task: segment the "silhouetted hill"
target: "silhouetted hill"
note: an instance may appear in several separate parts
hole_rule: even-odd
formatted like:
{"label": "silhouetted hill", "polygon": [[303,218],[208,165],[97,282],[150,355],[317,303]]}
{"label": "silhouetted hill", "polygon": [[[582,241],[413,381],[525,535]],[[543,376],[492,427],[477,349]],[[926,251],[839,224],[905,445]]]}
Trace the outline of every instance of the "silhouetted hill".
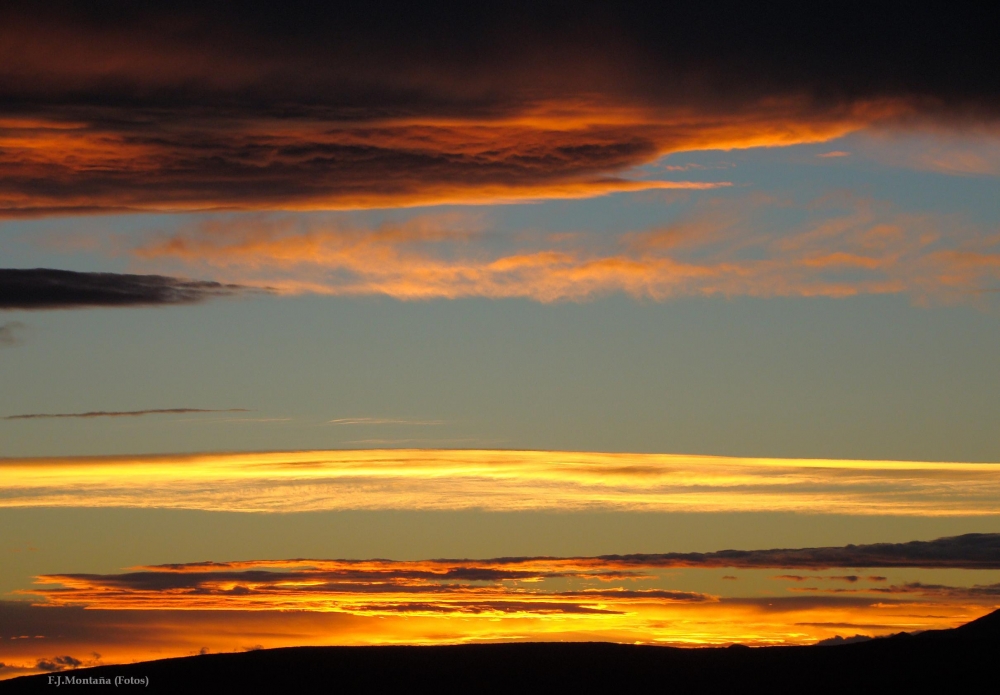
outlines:
{"label": "silhouetted hill", "polygon": [[1000,641],[1000,609],[952,630],[938,630],[919,633],[921,638],[932,638],[991,640]]}
{"label": "silhouetted hill", "polygon": [[[633,687],[649,693],[832,693],[957,692],[995,682],[995,663],[1000,651],[1000,614],[999,610],[959,628],[829,647],[709,648],[677,648],[596,643],[534,643],[417,647],[302,647],[186,657],[135,664],[65,671],[57,675],[84,678],[149,678],[149,686],[121,686],[115,690],[141,689],[148,692],[283,693],[310,692],[353,693],[403,692],[419,687],[438,693],[593,691],[622,692]],[[46,675],[17,678],[0,684],[3,693],[52,691]],[[70,693],[115,687],[70,685]]]}

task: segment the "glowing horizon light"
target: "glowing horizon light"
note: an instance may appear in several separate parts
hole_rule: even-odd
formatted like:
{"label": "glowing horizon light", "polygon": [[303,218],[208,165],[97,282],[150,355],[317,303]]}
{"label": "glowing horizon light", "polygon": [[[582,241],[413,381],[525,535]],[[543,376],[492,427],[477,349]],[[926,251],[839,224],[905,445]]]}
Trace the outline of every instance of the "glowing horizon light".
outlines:
{"label": "glowing horizon light", "polygon": [[365,615],[297,610],[274,611],[84,610],[74,608],[23,606],[23,621],[45,613],[50,627],[65,625],[67,636],[45,635],[46,639],[2,640],[0,655],[5,664],[0,680],[43,671],[35,664],[56,654],[75,655],[85,665],[125,663],[211,652],[234,652],[265,648],[320,646],[437,645],[504,642],[597,641],[684,647],[723,646],[736,643],[758,646],[805,645],[840,635],[870,634],[954,627],[986,614],[989,609],[979,604],[957,603],[827,602],[804,606],[801,601],[753,600],[691,605],[675,604],[645,607],[631,616],[522,614],[499,618],[493,615]]}
{"label": "glowing horizon light", "polygon": [[[89,664],[81,655],[100,653],[93,663],[118,663],[202,652],[297,646],[424,645],[529,641],[600,641],[678,646],[805,645],[838,636],[879,636],[897,632],[955,627],[997,609],[1000,599],[1000,534],[975,534],[934,541],[773,551],[735,551],[639,556],[500,558],[481,560],[255,560],[140,566],[118,574],[55,574],[36,577],[36,588],[17,593],[33,600],[0,603],[7,621],[0,633],[30,631],[40,638],[0,640],[0,659],[10,667],[0,672],[0,679],[40,670],[36,665],[58,653]],[[842,569],[816,570],[829,562],[831,552],[842,554],[834,564],[869,563],[882,568],[880,574],[844,575]],[[809,575],[775,575],[769,566],[810,567]],[[920,567],[933,559],[950,561],[949,569]],[[966,570],[985,559],[984,569]]]}

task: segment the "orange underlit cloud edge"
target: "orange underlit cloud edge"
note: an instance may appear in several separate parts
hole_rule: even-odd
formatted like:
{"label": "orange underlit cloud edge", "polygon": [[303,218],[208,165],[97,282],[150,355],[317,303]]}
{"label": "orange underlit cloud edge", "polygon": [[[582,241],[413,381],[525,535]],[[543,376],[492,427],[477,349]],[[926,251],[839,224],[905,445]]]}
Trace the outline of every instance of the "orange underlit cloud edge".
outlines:
{"label": "orange underlit cloud edge", "polygon": [[6,155],[0,166],[0,216],[17,217],[109,211],[336,210],[455,204],[494,204],[591,197],[629,191],[714,188],[729,183],[634,179],[626,174],[667,154],[695,150],[785,146],[828,141],[865,128],[899,124],[921,111],[918,105],[888,98],[818,109],[805,98],[767,99],[731,113],[691,107],[671,109],[578,99],[524,105],[517,114],[490,118],[395,117],[355,122],[309,118],[204,120],[162,131],[145,121],[121,132],[117,122],[44,116],[0,119],[0,147]]}

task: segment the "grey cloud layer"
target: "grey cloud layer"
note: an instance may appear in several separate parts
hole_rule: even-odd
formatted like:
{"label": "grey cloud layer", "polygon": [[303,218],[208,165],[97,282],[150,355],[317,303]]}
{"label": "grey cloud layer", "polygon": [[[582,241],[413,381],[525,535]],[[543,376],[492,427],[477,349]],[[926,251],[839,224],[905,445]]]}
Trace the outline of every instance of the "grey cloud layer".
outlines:
{"label": "grey cloud layer", "polygon": [[765,568],[786,569],[876,568],[902,567],[928,568],[1000,569],[1000,534],[966,534],[961,536],[942,538],[931,541],[913,541],[906,543],[886,543],[813,548],[756,550],[747,551],[727,550],[711,553],[682,553],[621,555],[601,556],[603,560],[619,562],[626,566],[673,567]]}
{"label": "grey cloud layer", "polygon": [[51,414],[39,413],[13,415],[4,417],[3,420],[57,419],[62,418],[81,418],[118,417],[135,417],[159,414],[223,413],[242,412],[251,412],[244,408],[222,409],[175,408],[170,409],[153,409],[126,411],[93,411],[78,413],[55,413]]}
{"label": "grey cloud layer", "polygon": [[249,289],[242,286],[156,275],[142,275],[70,271],[41,268],[29,269],[0,269],[0,310],[24,310],[171,305],[197,303],[211,298],[237,295]]}

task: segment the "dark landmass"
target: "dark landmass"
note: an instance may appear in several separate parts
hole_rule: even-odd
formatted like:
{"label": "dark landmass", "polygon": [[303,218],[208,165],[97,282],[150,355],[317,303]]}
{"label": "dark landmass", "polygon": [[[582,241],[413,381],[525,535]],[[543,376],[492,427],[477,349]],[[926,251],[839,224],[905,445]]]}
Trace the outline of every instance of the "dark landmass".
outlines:
{"label": "dark landmass", "polygon": [[[830,693],[961,692],[982,691],[997,681],[995,665],[1000,654],[1000,610],[956,629],[923,632],[826,647],[778,647],[678,648],[597,643],[532,643],[418,647],[302,647],[195,656],[134,664],[62,671],[51,676],[113,679],[120,677],[148,680],[149,685],[122,685],[117,688],[162,692],[273,693],[322,692],[340,693],[397,692],[423,688],[438,693],[593,691],[685,693]],[[0,683],[3,693],[51,691],[50,674],[23,677]],[[115,685],[69,685],[69,692],[104,690]]]}

